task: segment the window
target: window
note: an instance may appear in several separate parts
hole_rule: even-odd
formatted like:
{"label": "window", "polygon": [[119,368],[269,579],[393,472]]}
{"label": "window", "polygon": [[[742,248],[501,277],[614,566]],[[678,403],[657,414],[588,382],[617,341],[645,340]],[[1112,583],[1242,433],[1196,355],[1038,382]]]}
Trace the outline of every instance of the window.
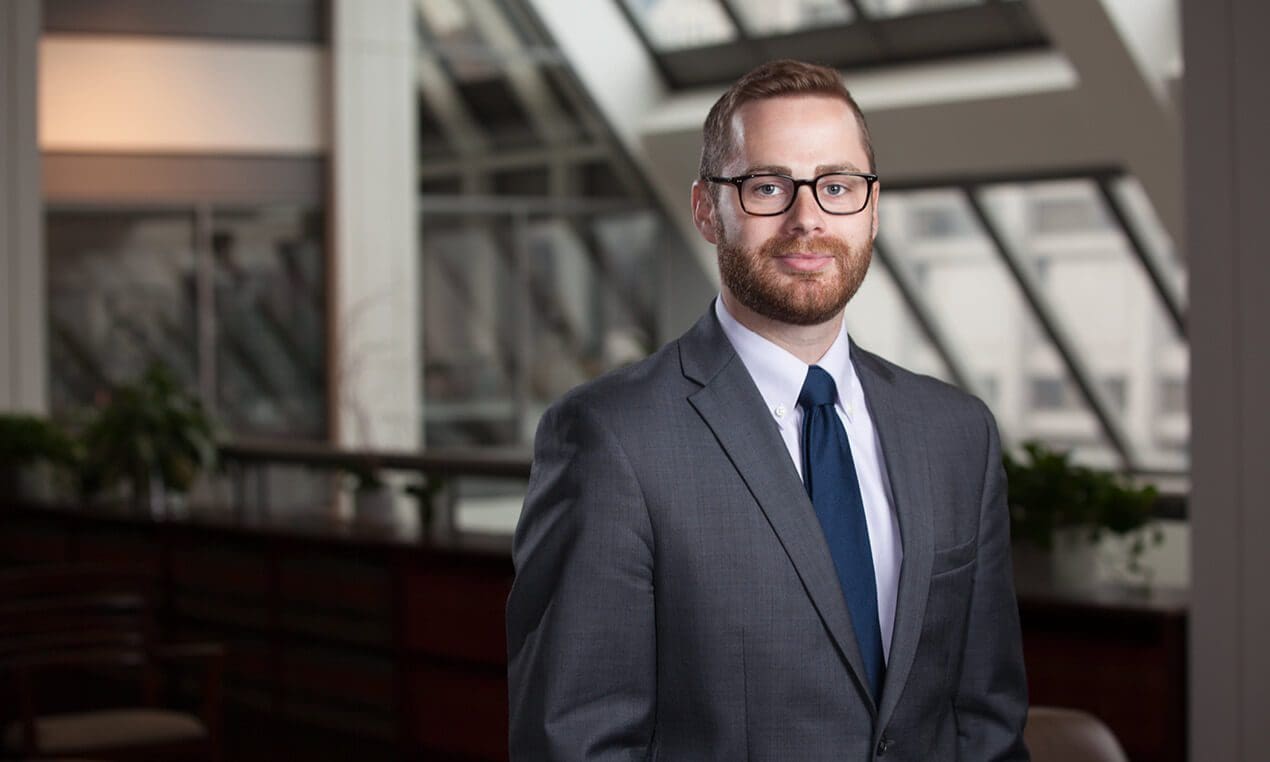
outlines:
{"label": "window", "polygon": [[1029,378],[1029,405],[1033,410],[1044,411],[1060,411],[1070,409],[1072,405],[1072,401],[1068,386],[1063,379],[1049,376],[1042,376]]}
{"label": "window", "polygon": [[1031,212],[1033,217],[1032,225],[1035,232],[1043,234],[1051,233],[1066,234],[1077,232],[1105,230],[1109,228],[1109,221],[1095,198],[1088,194],[1078,193],[1077,195],[1052,197],[1039,196],[1034,199]]}
{"label": "window", "polygon": [[1116,375],[1103,378],[1101,382],[1103,393],[1116,411],[1123,415],[1126,411],[1128,400],[1127,378],[1123,375]]}
{"label": "window", "polygon": [[1188,391],[1186,379],[1181,378],[1161,378],[1159,384],[1159,398],[1158,409],[1161,414],[1170,415],[1185,415],[1188,411]]}

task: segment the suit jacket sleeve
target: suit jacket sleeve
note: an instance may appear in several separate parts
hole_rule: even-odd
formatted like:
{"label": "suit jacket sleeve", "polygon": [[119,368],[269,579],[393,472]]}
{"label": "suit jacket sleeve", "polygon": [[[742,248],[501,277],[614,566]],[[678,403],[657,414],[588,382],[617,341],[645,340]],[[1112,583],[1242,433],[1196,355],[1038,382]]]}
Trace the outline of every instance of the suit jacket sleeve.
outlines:
{"label": "suit jacket sleeve", "polygon": [[962,658],[961,676],[954,701],[958,733],[958,760],[988,762],[1029,759],[1022,736],[1028,705],[1017,604],[1013,586],[1006,482],[997,428],[990,412],[984,406],[982,410],[987,430],[987,452],[979,521],[979,544],[965,649]]}
{"label": "suit jacket sleeve", "polygon": [[517,573],[507,605],[511,760],[612,760],[645,759],[651,742],[655,713],[656,657],[652,565],[654,538],[639,482],[620,443],[597,414],[571,397],[549,409],[538,429],[530,484],[512,550]]}

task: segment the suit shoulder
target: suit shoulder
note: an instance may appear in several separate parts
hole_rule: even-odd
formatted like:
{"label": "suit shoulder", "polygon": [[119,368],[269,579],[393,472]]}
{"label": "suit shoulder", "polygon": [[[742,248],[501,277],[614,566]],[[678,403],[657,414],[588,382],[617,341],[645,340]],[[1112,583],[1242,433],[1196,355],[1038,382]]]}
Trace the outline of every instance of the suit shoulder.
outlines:
{"label": "suit shoulder", "polygon": [[645,359],[609,371],[591,380],[572,388],[551,405],[552,411],[568,410],[602,413],[609,417],[625,409],[647,409],[649,405],[674,397],[683,380],[675,342],[669,342]]}
{"label": "suit shoulder", "polygon": [[861,362],[873,365],[873,369],[893,381],[906,397],[924,406],[930,406],[954,415],[993,418],[991,411],[980,398],[954,385],[929,375],[914,372],[871,352],[855,347]]}

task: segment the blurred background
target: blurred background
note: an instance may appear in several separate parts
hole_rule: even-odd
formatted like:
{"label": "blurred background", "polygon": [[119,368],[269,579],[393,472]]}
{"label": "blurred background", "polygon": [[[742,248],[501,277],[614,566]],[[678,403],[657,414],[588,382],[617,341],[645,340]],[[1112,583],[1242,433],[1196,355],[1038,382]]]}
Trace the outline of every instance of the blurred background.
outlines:
{"label": "blurred background", "polygon": [[[1255,590],[1270,565],[1257,550],[1270,533],[1254,479],[1266,452],[1267,263],[1259,174],[1270,154],[1258,141],[1270,122],[1258,79],[1269,57],[1253,34],[1270,20],[1256,0],[4,0],[0,11],[0,559],[22,613],[54,594],[32,578],[53,569],[131,579],[160,640],[212,644],[216,712],[198,711],[203,750],[226,759],[263,759],[295,747],[315,758],[503,759],[507,753],[502,606],[512,573],[508,551],[529,472],[531,437],[545,407],[571,387],[647,355],[691,326],[718,291],[714,253],[693,230],[688,204],[706,111],[731,81],[763,61],[791,56],[839,68],[870,122],[883,192],[873,268],[847,312],[848,330],[864,348],[978,394],[994,412],[1008,447],[1016,569],[1034,703],[1076,708],[1107,724],[1130,760],[1253,759],[1270,732],[1254,719],[1270,702],[1245,676],[1270,672],[1255,643],[1270,635],[1270,610]],[[197,684],[173,682],[175,704],[202,701]]]}

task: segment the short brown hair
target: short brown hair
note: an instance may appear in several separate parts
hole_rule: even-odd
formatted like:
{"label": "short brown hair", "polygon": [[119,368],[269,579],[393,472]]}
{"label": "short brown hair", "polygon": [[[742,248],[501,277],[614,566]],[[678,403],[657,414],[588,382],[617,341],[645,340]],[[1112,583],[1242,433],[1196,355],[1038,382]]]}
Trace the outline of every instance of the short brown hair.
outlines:
{"label": "short brown hair", "polygon": [[857,119],[869,164],[869,171],[875,171],[875,158],[869,131],[862,112],[837,72],[828,67],[787,59],[762,64],[744,75],[727,90],[712,107],[704,123],[703,146],[700,165],[700,178],[717,176],[735,148],[732,138],[732,120],[737,110],[747,102],[787,95],[827,95],[841,98],[847,103]]}

